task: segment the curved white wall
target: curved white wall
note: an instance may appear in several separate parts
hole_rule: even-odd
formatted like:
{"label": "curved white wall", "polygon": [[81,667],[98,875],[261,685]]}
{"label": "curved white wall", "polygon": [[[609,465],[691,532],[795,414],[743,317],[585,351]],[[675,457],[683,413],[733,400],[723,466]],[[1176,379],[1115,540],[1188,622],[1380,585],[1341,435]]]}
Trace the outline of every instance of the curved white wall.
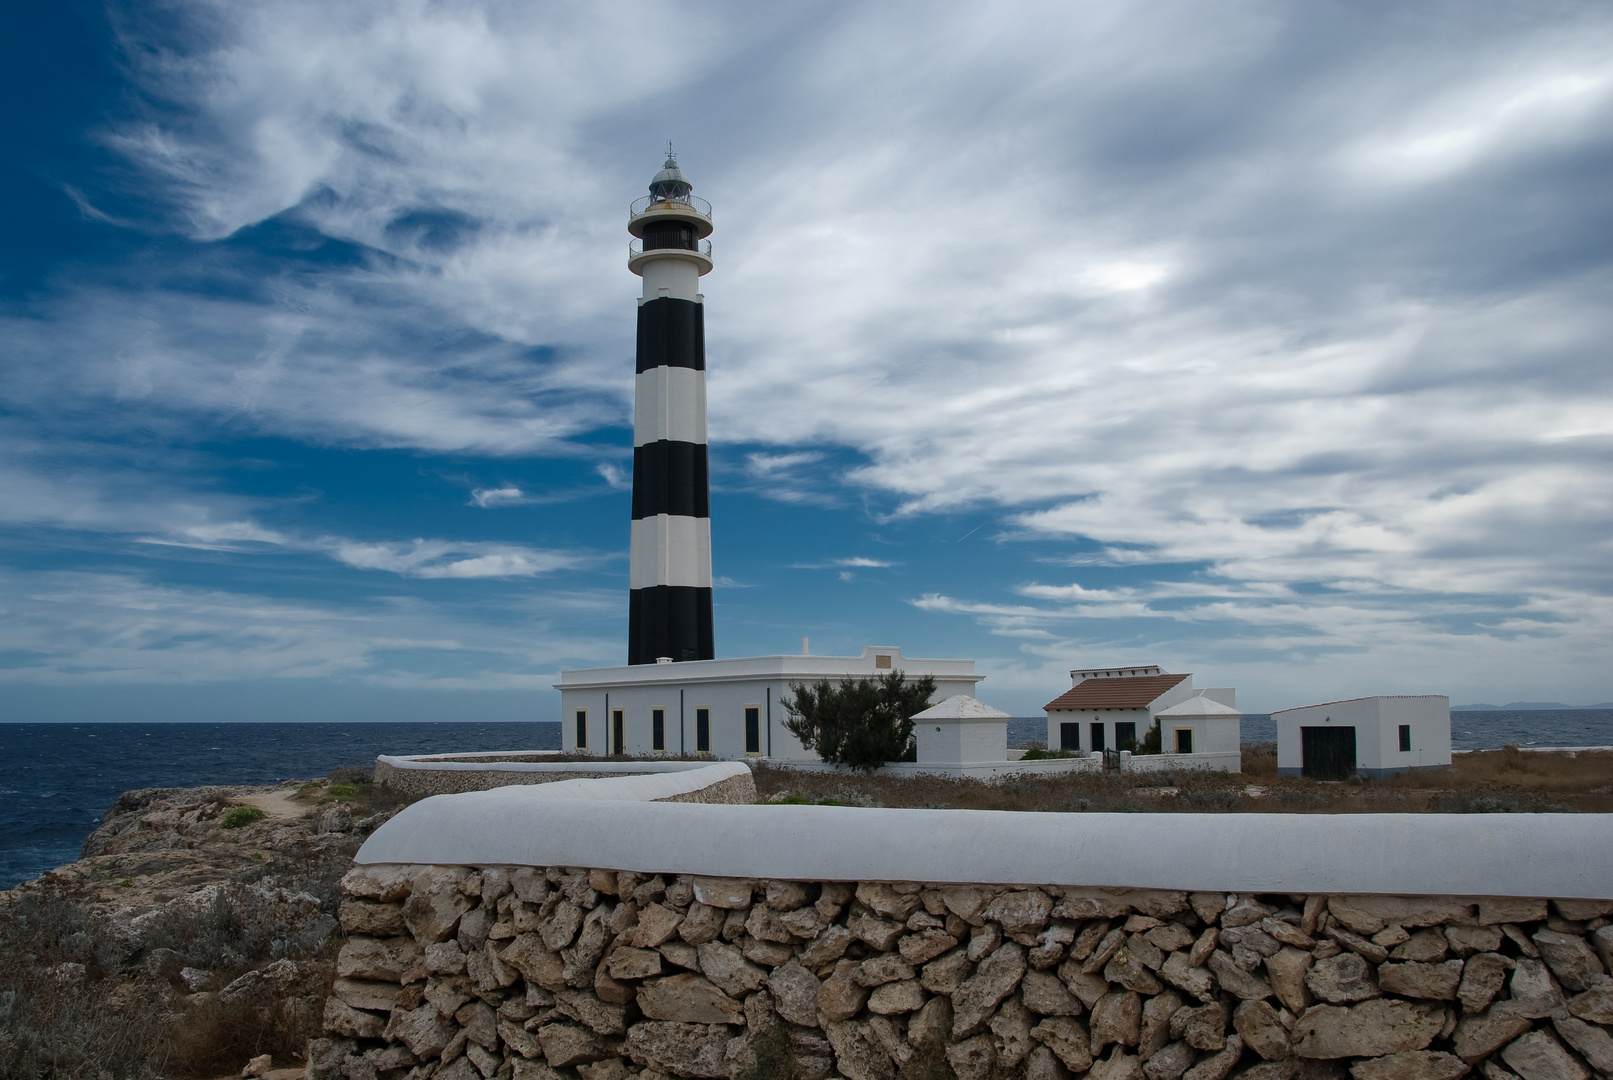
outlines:
{"label": "curved white wall", "polygon": [[[648,780],[678,780],[696,786],[714,781],[687,772],[681,776],[579,781],[433,797],[404,809],[368,839],[355,858],[360,863],[581,866],[659,873],[778,879],[1033,884],[1250,892],[1613,898],[1613,815],[1454,815],[1084,814],[632,802]],[[744,769],[728,762],[706,768]]]}

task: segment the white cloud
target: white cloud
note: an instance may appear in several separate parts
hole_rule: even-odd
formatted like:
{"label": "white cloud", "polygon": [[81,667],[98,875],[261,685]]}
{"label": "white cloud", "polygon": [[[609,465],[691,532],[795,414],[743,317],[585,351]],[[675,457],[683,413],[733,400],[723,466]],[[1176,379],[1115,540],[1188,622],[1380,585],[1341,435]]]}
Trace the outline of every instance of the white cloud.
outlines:
{"label": "white cloud", "polygon": [[574,554],[542,551],[511,545],[475,542],[459,543],[437,540],[417,539],[410,543],[364,543],[341,540],[330,540],[321,542],[339,561],[358,569],[382,570],[417,578],[454,578],[529,577],[576,567],[585,560]]}
{"label": "white cloud", "polygon": [[493,508],[502,506],[517,505],[528,500],[524,492],[518,487],[508,485],[496,488],[477,488],[472,491],[472,503],[481,508]]}

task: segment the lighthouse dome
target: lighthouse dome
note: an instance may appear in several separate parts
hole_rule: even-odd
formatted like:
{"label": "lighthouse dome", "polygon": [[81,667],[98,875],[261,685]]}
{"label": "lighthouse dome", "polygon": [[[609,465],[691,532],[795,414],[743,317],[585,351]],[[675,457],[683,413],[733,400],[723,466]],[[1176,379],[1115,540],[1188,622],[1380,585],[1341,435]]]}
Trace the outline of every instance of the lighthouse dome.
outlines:
{"label": "lighthouse dome", "polygon": [[655,175],[649,186],[650,193],[656,199],[685,200],[692,190],[692,185],[678,167],[675,155],[669,154],[662,170]]}

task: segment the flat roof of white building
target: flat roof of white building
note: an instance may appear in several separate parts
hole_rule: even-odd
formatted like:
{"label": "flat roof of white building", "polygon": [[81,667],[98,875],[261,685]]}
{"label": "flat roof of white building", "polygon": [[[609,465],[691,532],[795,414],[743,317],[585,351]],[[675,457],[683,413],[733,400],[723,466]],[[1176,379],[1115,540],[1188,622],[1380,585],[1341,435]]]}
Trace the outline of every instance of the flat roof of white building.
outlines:
{"label": "flat roof of white building", "polygon": [[605,686],[638,685],[684,685],[752,679],[811,680],[859,675],[877,675],[898,669],[916,675],[930,675],[954,681],[966,680],[977,683],[986,677],[974,674],[974,660],[915,658],[905,657],[897,647],[864,646],[860,656],[850,657],[803,655],[782,655],[646,664],[604,668],[563,670],[555,689],[574,690]]}
{"label": "flat roof of white building", "polygon": [[1444,698],[1446,695],[1423,694],[1419,695],[1403,694],[1397,695],[1370,695],[1349,699],[1342,699],[1274,711],[1268,715],[1274,716],[1285,712],[1316,708],[1353,702],[1380,699],[1390,700],[1409,699]]}

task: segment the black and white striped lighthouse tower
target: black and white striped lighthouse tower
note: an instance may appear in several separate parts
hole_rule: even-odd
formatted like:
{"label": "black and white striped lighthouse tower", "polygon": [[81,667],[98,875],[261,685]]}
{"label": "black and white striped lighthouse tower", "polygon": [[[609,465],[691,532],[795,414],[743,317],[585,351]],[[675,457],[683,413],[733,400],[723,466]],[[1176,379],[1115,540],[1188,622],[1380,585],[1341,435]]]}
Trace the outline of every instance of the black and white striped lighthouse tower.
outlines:
{"label": "black and white striped lighthouse tower", "polygon": [[664,658],[678,661],[714,659],[703,308],[699,279],[713,268],[708,237],[713,228],[708,203],[691,195],[692,188],[669,149],[667,161],[649,186],[650,195],[633,203],[628,228],[633,237],[628,268],[644,280],[637,325],[632,524],[630,555],[629,665],[650,664]]}

